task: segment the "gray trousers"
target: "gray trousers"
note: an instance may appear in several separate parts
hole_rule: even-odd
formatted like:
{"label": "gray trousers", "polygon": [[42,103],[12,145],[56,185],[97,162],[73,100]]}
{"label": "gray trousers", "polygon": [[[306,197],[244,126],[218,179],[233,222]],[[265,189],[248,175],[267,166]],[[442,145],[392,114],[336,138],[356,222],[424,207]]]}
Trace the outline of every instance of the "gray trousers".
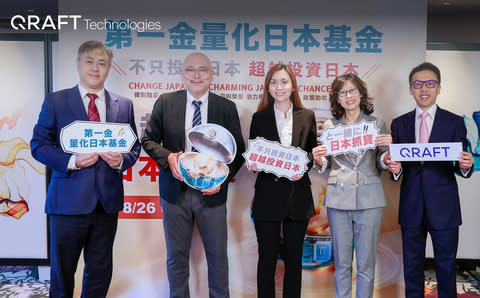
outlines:
{"label": "gray trousers", "polygon": [[209,298],[222,298],[229,297],[228,276],[227,237],[226,204],[224,204],[211,208],[205,206],[204,200],[208,200],[208,196],[203,196],[200,191],[187,187],[186,191],[182,191],[175,205],[161,198],[161,204],[164,217],[164,228],[167,250],[167,269],[170,288],[170,297],[177,297],[186,298],[190,297],[189,286],[188,282],[189,278],[189,260],[191,243],[194,224],[196,222],[203,244],[204,244],[208,267]]}
{"label": "gray trousers", "polygon": [[343,210],[331,208],[327,208],[327,215],[334,247],[334,251],[335,271],[334,275],[335,283],[335,296],[338,298],[351,298],[352,294],[352,273],[353,251],[355,250],[357,264],[356,289],[356,297],[361,298],[373,297],[376,257],[383,207],[360,210]]}

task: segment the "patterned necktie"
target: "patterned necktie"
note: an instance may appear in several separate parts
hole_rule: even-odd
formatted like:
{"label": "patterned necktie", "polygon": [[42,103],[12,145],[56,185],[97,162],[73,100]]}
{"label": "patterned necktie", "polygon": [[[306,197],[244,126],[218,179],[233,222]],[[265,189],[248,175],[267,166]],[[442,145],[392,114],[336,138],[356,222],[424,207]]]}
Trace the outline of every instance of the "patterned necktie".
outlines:
{"label": "patterned necktie", "polygon": [[[192,121],[192,128],[193,128],[201,124],[201,114],[200,107],[202,103],[200,100],[193,100],[192,102],[195,108]],[[198,150],[196,150],[192,145],[192,147],[191,151],[194,152],[198,152]]]}
{"label": "patterned necktie", "polygon": [[420,116],[422,117],[420,125],[419,134],[419,143],[428,143],[429,138],[429,134],[427,125],[426,121],[426,117],[429,115],[428,112],[424,111],[425,112],[422,112]]}
{"label": "patterned necktie", "polygon": [[88,107],[88,120],[90,121],[99,122],[100,120],[99,112],[95,104],[95,99],[99,97],[96,94],[92,93],[87,93],[87,95],[90,99],[90,101]]}

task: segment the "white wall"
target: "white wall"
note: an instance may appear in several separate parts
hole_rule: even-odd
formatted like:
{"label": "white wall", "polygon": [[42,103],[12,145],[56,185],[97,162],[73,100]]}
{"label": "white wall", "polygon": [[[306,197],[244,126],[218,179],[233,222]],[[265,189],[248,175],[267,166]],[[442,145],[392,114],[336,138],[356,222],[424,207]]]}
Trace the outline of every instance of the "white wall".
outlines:
{"label": "white wall", "polygon": [[[475,126],[468,126],[473,124],[471,120],[473,111],[480,111],[479,84],[480,83],[478,71],[480,68],[480,52],[470,51],[427,51],[427,61],[432,62],[440,68],[441,72],[441,90],[440,95],[437,99],[437,104],[441,107],[451,111],[459,115],[470,118],[466,120],[469,139],[474,139],[476,145],[478,138],[478,131]],[[480,177],[479,173],[475,172],[470,179],[457,178],[461,203],[462,217],[463,223],[460,229],[460,243],[457,258],[480,259],[480,244],[478,227],[480,222],[480,197],[479,193]],[[431,242],[428,240],[427,255],[433,256]],[[480,158],[477,158],[475,162],[477,165],[477,170],[480,165]]]}

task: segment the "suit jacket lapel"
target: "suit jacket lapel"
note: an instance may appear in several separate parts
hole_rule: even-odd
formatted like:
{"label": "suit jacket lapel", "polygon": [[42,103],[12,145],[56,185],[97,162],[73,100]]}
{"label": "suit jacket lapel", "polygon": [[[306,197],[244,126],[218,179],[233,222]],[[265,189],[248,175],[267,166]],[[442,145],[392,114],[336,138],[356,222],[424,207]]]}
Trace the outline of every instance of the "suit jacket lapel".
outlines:
{"label": "suit jacket lapel", "polygon": [[[269,107],[265,114],[265,118],[263,121],[264,125],[269,129],[268,136],[265,136],[265,138],[274,141],[281,142],[280,139],[276,122],[275,112],[273,106]],[[270,123],[274,123],[271,126]]]}
{"label": "suit jacket lapel", "polygon": [[[292,117],[292,123],[293,121],[292,128],[292,138],[291,145],[295,147],[299,147],[300,145],[300,135],[302,126],[301,123],[302,118],[301,115],[303,111],[300,108],[293,106]],[[277,133],[278,135],[278,131],[277,129]]]}
{"label": "suit jacket lapel", "polygon": [[181,149],[182,147],[185,152],[186,150],[185,145],[186,147],[185,140],[186,136],[185,135],[186,128],[185,127],[185,118],[187,99],[187,92],[188,91],[184,90],[180,94],[179,98],[177,99],[176,100],[175,111],[168,112],[166,113],[171,113],[170,117],[169,117],[171,120],[176,122],[175,128],[176,127],[180,130],[179,134],[182,135],[180,147]]}
{"label": "suit jacket lapel", "polygon": [[114,94],[110,94],[107,90],[105,90],[106,110],[106,122],[116,122],[119,110],[119,106],[118,99]]}
{"label": "suit jacket lapel", "polygon": [[66,100],[69,107],[74,117],[73,118],[77,120],[89,121],[88,120],[88,116],[79,91],[78,86],[77,86],[70,89],[70,93]]}
{"label": "suit jacket lapel", "polygon": [[207,121],[208,122],[202,121],[205,123],[213,123],[218,124],[217,121],[217,113],[216,115],[217,108],[217,104],[216,99],[211,92],[209,92],[208,101]]}
{"label": "suit jacket lapel", "polygon": [[436,109],[435,117],[433,122],[431,131],[429,139],[429,143],[440,142],[442,142],[440,132],[441,134],[441,126],[443,122],[442,119],[444,114],[442,109],[441,108],[437,106],[437,111]]}
{"label": "suit jacket lapel", "polygon": [[[415,120],[416,122],[415,115],[415,109],[408,114],[402,124],[405,128],[404,132],[406,135],[406,143],[416,143],[416,139],[415,134],[416,134],[415,129]],[[402,133],[399,134],[402,135]]]}

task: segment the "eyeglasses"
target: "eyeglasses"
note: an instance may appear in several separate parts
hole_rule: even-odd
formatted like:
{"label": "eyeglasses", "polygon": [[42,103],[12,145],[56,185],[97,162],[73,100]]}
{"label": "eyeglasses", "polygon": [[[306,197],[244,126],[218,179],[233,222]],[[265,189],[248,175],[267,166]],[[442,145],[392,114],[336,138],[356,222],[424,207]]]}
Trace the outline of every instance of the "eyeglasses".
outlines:
{"label": "eyeglasses", "polygon": [[419,89],[423,87],[424,84],[427,88],[433,89],[431,88],[433,88],[437,85],[438,81],[436,80],[429,80],[423,81],[419,80],[415,80],[410,83],[410,86],[414,88],[415,89]]}
{"label": "eyeglasses", "polygon": [[183,71],[188,74],[192,74],[196,72],[200,74],[205,74],[212,69],[205,67],[200,67],[196,68],[192,67],[186,67],[182,69],[184,70]]}
{"label": "eyeglasses", "polygon": [[337,93],[339,98],[343,98],[346,97],[349,92],[352,95],[356,95],[358,92],[359,91],[358,88],[351,88],[351,89],[340,91]]}

